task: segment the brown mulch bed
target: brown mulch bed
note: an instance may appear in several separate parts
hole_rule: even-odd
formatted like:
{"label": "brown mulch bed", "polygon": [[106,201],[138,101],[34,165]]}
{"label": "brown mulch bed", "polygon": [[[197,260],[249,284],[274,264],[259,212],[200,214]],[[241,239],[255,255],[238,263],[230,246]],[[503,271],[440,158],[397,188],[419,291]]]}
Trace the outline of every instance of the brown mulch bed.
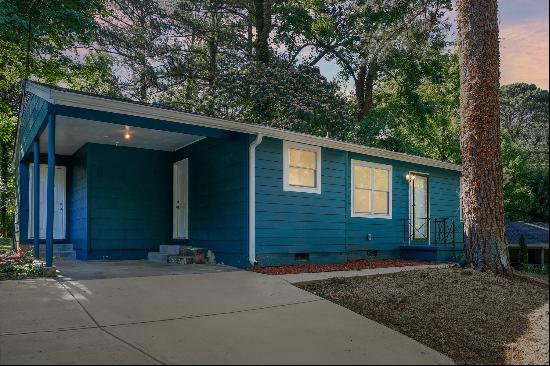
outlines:
{"label": "brown mulch bed", "polygon": [[509,345],[521,339],[528,331],[533,314],[548,302],[549,294],[548,289],[516,276],[502,277],[493,274],[458,268],[447,268],[443,269],[425,269],[385,275],[347,278],[339,278],[298,284],[297,286],[383,324],[412,338],[450,357],[459,364],[503,364],[507,362]]}
{"label": "brown mulch bed", "polygon": [[389,259],[385,260],[350,260],[344,263],[334,264],[306,264],[282,266],[262,267],[255,267],[251,269],[252,271],[265,274],[272,275],[296,274],[303,273],[316,273],[321,272],[344,271],[367,269],[382,268],[395,267],[414,266],[430,264],[434,264],[431,262],[410,260],[398,259]]}

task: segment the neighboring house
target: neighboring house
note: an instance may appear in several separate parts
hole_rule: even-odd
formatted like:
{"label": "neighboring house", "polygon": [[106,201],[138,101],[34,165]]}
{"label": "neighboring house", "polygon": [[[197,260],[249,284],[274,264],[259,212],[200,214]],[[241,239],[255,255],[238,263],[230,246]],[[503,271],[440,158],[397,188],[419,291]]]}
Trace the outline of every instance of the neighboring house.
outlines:
{"label": "neighboring house", "polygon": [[[462,237],[459,203],[461,167],[450,163],[257,125],[207,117],[130,101],[83,93],[29,82],[21,116],[16,160],[19,164],[17,230],[19,243],[33,244],[35,233],[51,247],[53,242],[73,244],[78,259],[143,259],[162,244],[185,243],[214,251],[217,261],[240,267],[278,265],[298,263],[332,263],[361,258],[412,258],[432,260],[450,260],[460,253]],[[40,223],[35,231],[34,219]]]}
{"label": "neighboring house", "polygon": [[506,231],[509,250],[511,262],[514,264],[519,264],[519,241],[522,234],[524,236],[528,249],[528,263],[533,264],[548,264],[549,236],[549,228],[540,225],[518,221],[506,223]]}

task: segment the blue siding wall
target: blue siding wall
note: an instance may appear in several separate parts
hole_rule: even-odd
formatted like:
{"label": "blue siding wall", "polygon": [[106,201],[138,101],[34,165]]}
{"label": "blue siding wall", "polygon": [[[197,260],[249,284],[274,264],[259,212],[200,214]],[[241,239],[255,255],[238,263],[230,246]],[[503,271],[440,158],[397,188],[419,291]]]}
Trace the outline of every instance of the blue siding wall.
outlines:
{"label": "blue siding wall", "polygon": [[159,245],[169,243],[172,221],[171,215],[172,155],[168,152],[95,144],[87,144],[88,185],[88,211],[89,259],[133,259],[146,258],[148,251],[157,251]]}
{"label": "blue siding wall", "polygon": [[36,135],[37,136],[43,125],[48,112],[49,104],[43,99],[33,94],[27,94],[24,103],[20,124],[20,142],[23,149],[23,155],[18,158],[23,159],[28,151]]}
{"label": "blue siding wall", "polygon": [[[459,191],[460,173],[426,166],[350,153],[348,160],[348,167],[353,159],[383,164],[392,165],[392,219],[380,219],[351,217],[351,169],[347,168],[346,181],[347,208],[346,213],[347,222],[346,239],[351,258],[365,258],[369,250],[378,251],[378,257],[399,257],[400,246],[407,244],[409,240],[405,240],[403,219],[409,219],[409,184],[405,177],[410,171],[429,174],[429,195],[430,217],[435,218],[459,218]],[[432,236],[434,228],[432,224],[431,228]],[[367,240],[370,233],[372,240]]]}
{"label": "blue siding wall", "polygon": [[321,194],[292,192],[283,191],[283,171],[282,140],[266,139],[257,147],[256,176],[256,258],[260,265],[287,264],[294,263],[294,253],[310,253],[310,261],[327,263],[345,261],[347,257],[346,250],[346,152],[322,148],[322,179]]}
{"label": "blue siding wall", "polygon": [[231,139],[204,139],[178,151],[174,156],[175,161],[184,158],[189,158],[189,240],[193,246],[206,248],[215,251],[216,261],[240,267],[248,267],[248,136],[237,136]]}
{"label": "blue siding wall", "polygon": [[71,168],[68,173],[67,191],[68,193],[68,215],[67,219],[68,225],[68,234],[76,252],[77,259],[84,260],[88,258],[88,185],[87,150],[87,145],[73,155],[72,160]]}
{"label": "blue siding wall", "polygon": [[[400,258],[400,246],[404,245],[403,219],[408,219],[408,182],[404,179],[409,170],[430,174],[430,205],[432,217],[457,217],[459,213],[459,173],[441,169],[323,148],[322,153],[322,194],[290,192],[283,191],[282,141],[271,139],[266,139],[257,149],[256,176],[256,229],[257,259],[262,266],[295,263],[294,253],[309,253],[311,262],[323,263],[344,261],[349,258],[367,258],[367,251],[377,251],[377,258]],[[392,182],[393,186],[392,219],[351,218],[351,159],[361,160],[393,166]],[[367,240],[370,233],[372,240]]]}

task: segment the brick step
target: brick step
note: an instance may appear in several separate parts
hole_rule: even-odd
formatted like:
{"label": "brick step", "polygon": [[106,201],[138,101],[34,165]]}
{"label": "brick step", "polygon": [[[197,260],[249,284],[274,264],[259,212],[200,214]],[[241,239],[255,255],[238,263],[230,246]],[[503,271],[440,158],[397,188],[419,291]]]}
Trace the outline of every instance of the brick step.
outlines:
{"label": "brick step", "polygon": [[159,252],[148,252],[148,260],[152,262],[167,264],[215,264],[214,252],[200,248],[194,248],[189,246],[177,245],[167,245],[161,247]]}

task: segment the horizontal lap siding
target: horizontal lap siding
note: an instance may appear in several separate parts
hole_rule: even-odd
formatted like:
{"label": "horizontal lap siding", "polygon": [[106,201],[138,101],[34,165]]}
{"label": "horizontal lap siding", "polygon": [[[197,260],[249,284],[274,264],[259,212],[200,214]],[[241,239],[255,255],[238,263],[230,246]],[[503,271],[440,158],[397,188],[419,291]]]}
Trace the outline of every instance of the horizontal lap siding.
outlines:
{"label": "horizontal lap siding", "polygon": [[[379,258],[398,257],[400,248],[405,242],[403,219],[408,219],[409,211],[409,186],[404,176],[410,171],[427,173],[430,177],[430,202],[431,216],[439,218],[445,217],[457,218],[459,214],[459,185],[460,173],[408,163],[329,149],[322,148],[322,185],[321,194],[290,192],[283,191],[283,142],[275,139],[266,139],[257,147],[256,168],[256,243],[257,259],[261,265],[291,264],[295,262],[294,253],[310,253],[310,262],[338,262],[351,258],[367,258],[367,251],[376,250]],[[361,218],[351,217],[351,159],[360,160],[392,166],[392,219]],[[367,240],[370,233],[372,240]]]}
{"label": "horizontal lap siding", "polygon": [[256,245],[257,259],[261,265],[293,263],[295,253],[310,253],[310,258],[314,261],[333,261],[345,260],[346,247],[345,242],[345,182],[346,152],[322,148],[321,161],[321,194],[283,191],[283,170],[282,141],[267,138],[257,147],[256,160]]}
{"label": "horizontal lap siding", "polygon": [[[400,246],[408,243],[404,233],[404,223],[402,219],[409,219],[409,184],[405,177],[410,171],[429,174],[429,201],[431,218],[458,218],[459,212],[459,191],[460,173],[431,167],[350,153],[350,164],[352,159],[390,165],[392,166],[392,219],[380,219],[351,217],[351,184],[346,188],[347,200],[347,218],[346,241],[348,245],[348,250],[353,253],[354,258],[364,258],[369,250],[398,252]],[[351,182],[351,170],[346,171],[347,181]],[[432,239],[434,227],[431,225]],[[367,240],[370,233],[372,240]]]}
{"label": "horizontal lap siding", "polygon": [[148,251],[158,250],[159,245],[169,242],[172,222],[171,212],[172,168],[172,153],[159,151],[94,144],[88,144],[88,174],[89,216],[90,258],[130,259],[135,258],[145,258]]}
{"label": "horizontal lap siding", "polygon": [[72,157],[72,163],[68,173],[68,178],[67,187],[69,206],[68,217],[66,218],[68,223],[69,236],[76,252],[78,259],[87,259],[88,243],[88,187],[87,150],[84,148],[76,152]]}
{"label": "horizontal lap siding", "polygon": [[178,152],[179,157],[188,158],[189,166],[189,239],[192,245],[213,250],[217,261],[227,264],[242,267],[248,266],[248,136],[237,136],[231,139],[203,139]]}

